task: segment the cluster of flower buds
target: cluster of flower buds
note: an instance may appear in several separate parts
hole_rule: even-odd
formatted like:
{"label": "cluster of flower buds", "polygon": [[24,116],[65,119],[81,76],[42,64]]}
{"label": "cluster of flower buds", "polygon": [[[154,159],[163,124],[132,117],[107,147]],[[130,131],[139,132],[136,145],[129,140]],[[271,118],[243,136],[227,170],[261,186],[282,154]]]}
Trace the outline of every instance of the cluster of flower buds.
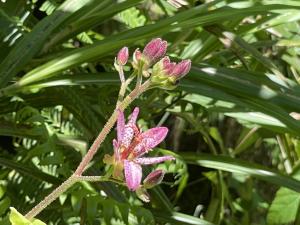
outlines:
{"label": "cluster of flower buds", "polygon": [[143,156],[164,140],[168,132],[167,127],[158,127],[152,128],[144,132],[140,131],[136,124],[137,117],[139,112],[139,108],[135,108],[130,117],[127,124],[125,124],[125,120],[123,112],[119,110],[117,124],[117,139],[113,140],[114,152],[114,156],[105,155],[104,160],[105,163],[113,166],[113,178],[121,180],[125,180],[128,189],[136,192],[139,197],[144,201],[149,201],[149,197],[146,190],[153,187],[161,182],[164,176],[164,172],[161,170],[156,170],[152,172],[144,179],[143,184],[141,184],[142,178],[142,165],[148,165],[160,163],[169,160],[174,160],[174,156],[148,157]]}
{"label": "cluster of flower buds", "polygon": [[[175,88],[178,81],[190,71],[191,65],[191,60],[183,60],[179,63],[171,62],[168,56],[165,56],[167,49],[167,41],[165,41],[160,38],[155,38],[148,43],[145,47],[142,52],[138,49],[136,49],[133,55],[133,59],[132,66],[137,70],[141,70],[143,75],[146,77],[150,77],[152,87],[158,87],[170,90]],[[127,47],[123,47],[119,52],[115,61],[115,66],[120,73],[120,68],[126,64],[129,56]],[[124,79],[120,74],[121,81]]]}

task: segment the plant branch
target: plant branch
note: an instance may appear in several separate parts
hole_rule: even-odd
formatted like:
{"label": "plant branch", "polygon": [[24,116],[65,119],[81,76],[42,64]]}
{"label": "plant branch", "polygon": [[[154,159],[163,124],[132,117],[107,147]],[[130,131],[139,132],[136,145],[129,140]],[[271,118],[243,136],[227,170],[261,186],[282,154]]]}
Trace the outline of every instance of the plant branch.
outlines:
{"label": "plant branch", "polygon": [[[81,176],[88,164],[96,153],[98,149],[114,125],[117,119],[117,110],[115,109],[113,113],[92,145],[85,156],[83,158],[81,162],[72,176],[71,176],[64,182],[46,197],[32,209],[26,214],[26,218],[31,219],[37,215],[50,204],[56,199],[65,191],[75,183],[82,180],[89,181],[113,181],[119,183],[121,183],[116,181],[118,180],[113,180],[110,178],[105,177]],[[134,89],[120,104],[119,109],[123,110],[131,104],[133,100],[134,100],[141,94],[147,90],[150,85],[150,81],[146,81],[146,82],[139,86]]]}

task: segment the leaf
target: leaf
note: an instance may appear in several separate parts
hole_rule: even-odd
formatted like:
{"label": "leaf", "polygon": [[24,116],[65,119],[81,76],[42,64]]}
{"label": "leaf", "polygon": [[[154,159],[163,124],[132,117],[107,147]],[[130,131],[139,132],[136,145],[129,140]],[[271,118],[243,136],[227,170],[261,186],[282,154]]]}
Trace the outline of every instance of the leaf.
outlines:
{"label": "leaf", "polygon": [[252,163],[242,160],[226,156],[216,155],[202,154],[187,153],[183,154],[180,154],[183,158],[185,160],[189,163],[205,167],[234,173],[243,174],[250,176],[254,176],[255,177],[280,186],[285,187],[300,193],[300,181],[297,180],[286,175],[281,174],[275,170],[271,170],[263,166]]}
{"label": "leaf", "polygon": [[45,181],[54,184],[59,184],[62,182],[61,179],[40,171],[35,168],[29,167],[20,162],[15,162],[11,160],[1,157],[0,158],[0,165],[17,171],[22,174],[26,174],[26,175],[42,181]]}
{"label": "leaf", "polygon": [[3,215],[9,207],[11,203],[11,201],[9,197],[6,197],[0,200],[0,215]]}
{"label": "leaf", "polygon": [[51,0],[46,0],[39,9],[39,10],[44,12],[48,15],[52,14],[55,10],[57,7],[57,5],[55,1]]}
{"label": "leaf", "polygon": [[[299,193],[283,187],[276,192],[276,195],[272,202],[272,203],[268,211],[267,218],[267,222],[271,225],[295,223],[295,222],[299,216],[300,201],[300,197]],[[300,178],[299,170],[294,171],[294,176],[297,180],[298,179]]]}
{"label": "leaf", "polygon": [[[46,41],[49,35],[65,21],[65,20],[82,7],[90,2],[89,0],[67,0],[53,13],[50,16],[46,17],[37,24],[32,31],[28,34],[19,42],[15,46],[10,52],[8,56],[1,62],[0,67],[1,78],[0,79],[0,87],[4,87],[15,74],[19,72],[34,55],[40,50],[42,46]],[[22,57],[18,54],[22,51]]]}
{"label": "leaf", "polygon": [[41,221],[37,219],[32,219],[31,221],[26,218],[15,209],[16,208],[11,207],[11,212],[9,218],[12,225],[47,225]]}
{"label": "leaf", "polygon": [[188,215],[183,213],[175,212],[170,213],[154,211],[153,214],[157,221],[166,222],[170,224],[174,224],[183,225],[181,224],[190,225],[214,225],[214,224],[202,219]]}
{"label": "leaf", "polygon": [[286,188],[280,188],[277,192],[275,197],[268,212],[267,219],[268,224],[272,225],[279,224],[284,224],[293,223],[296,219],[298,212],[300,204],[300,197],[299,193]]}
{"label": "leaf", "polygon": [[141,15],[140,11],[137,8],[133,7],[131,8],[126,10],[119,13],[119,17],[121,21],[128,25],[130,28],[134,28],[145,25],[146,20],[145,16]]}

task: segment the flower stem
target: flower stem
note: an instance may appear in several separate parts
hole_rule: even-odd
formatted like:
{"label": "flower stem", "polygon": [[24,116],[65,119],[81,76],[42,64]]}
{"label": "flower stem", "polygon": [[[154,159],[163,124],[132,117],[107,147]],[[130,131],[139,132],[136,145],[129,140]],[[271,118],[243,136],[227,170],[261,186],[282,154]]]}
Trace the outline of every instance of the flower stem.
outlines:
{"label": "flower stem", "polygon": [[[26,214],[26,218],[31,219],[37,215],[50,204],[56,199],[65,191],[75,183],[82,180],[89,181],[113,181],[119,183],[117,180],[111,180],[111,178],[103,177],[102,178],[98,177],[81,176],[89,162],[90,162],[100,146],[114,125],[117,119],[117,110],[115,110],[94,142],[90,148],[87,153],[83,158],[81,162],[72,176],[71,176],[46,197],[32,209]],[[118,109],[123,110],[131,104],[133,100],[137,98],[141,94],[147,90],[150,85],[150,81],[146,81],[145,83],[135,88],[120,104]]]}

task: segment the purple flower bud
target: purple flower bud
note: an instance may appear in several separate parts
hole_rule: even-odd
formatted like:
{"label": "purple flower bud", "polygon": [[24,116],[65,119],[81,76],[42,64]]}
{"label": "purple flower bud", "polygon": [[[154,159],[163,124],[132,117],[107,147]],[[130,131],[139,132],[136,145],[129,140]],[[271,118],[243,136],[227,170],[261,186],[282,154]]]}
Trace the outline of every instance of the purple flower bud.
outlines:
{"label": "purple flower bud", "polygon": [[147,189],[149,189],[161,183],[163,179],[164,175],[165,174],[163,170],[156,170],[152,172],[144,179],[143,183],[145,184],[143,186]]}
{"label": "purple flower bud", "polygon": [[166,54],[167,46],[167,42],[162,40],[161,38],[158,38],[151,40],[145,47],[143,51],[143,55],[148,66],[150,66],[152,65],[161,59]]}
{"label": "purple flower bud", "polygon": [[129,55],[129,52],[128,47],[123,47],[118,53],[117,57],[117,61],[118,65],[122,65],[123,66],[127,63]]}
{"label": "purple flower bud", "polygon": [[181,78],[187,74],[190,70],[191,68],[191,60],[182,60],[181,62],[176,65],[173,69],[173,70],[170,75],[172,76],[176,76],[177,78]]}

